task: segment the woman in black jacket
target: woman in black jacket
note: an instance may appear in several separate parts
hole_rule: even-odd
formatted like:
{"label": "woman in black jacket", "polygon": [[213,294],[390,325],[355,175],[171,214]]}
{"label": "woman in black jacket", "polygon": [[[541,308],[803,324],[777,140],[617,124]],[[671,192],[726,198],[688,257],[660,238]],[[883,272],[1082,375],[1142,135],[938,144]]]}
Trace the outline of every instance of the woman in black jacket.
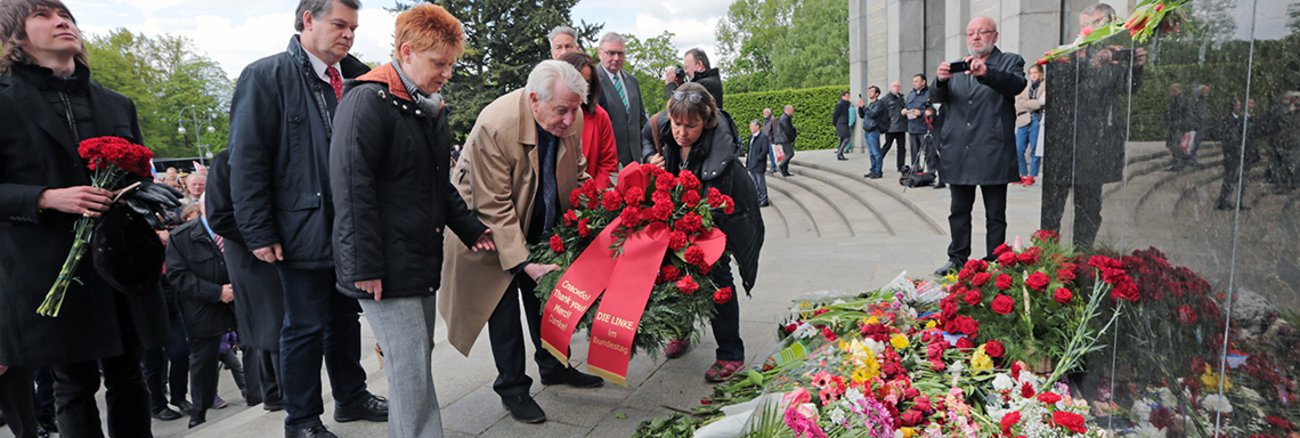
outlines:
{"label": "woman in black jacket", "polygon": [[[76,149],[81,140],[101,136],[117,136],[142,143],[134,102],[91,81],[80,33],[69,10],[58,0],[6,0],[0,3],[0,41],[5,42],[0,62],[0,267],[0,364],[27,369],[51,365],[57,385],[56,400],[59,429],[65,436],[88,437],[103,436],[95,395],[102,379],[107,389],[105,398],[113,419],[108,426],[112,436],[150,437],[149,394],[140,372],[141,350],[160,344],[168,332],[164,302],[153,281],[143,290],[117,290],[96,270],[90,256],[82,259],[58,317],[43,317],[36,313],[71,247],[73,223],[82,216],[100,216],[112,202],[108,191],[90,187],[90,173]],[[161,266],[156,264],[154,273],[139,273],[157,279]]]}
{"label": "woman in black jacket", "polygon": [[[685,169],[697,175],[703,184],[703,191],[713,187],[736,202],[734,213],[728,216],[715,209],[714,216],[718,228],[727,235],[727,248],[739,262],[743,285],[747,292],[752,290],[765,231],[755,187],[735,153],[736,136],[733,125],[719,122],[725,120],[707,90],[699,84],[687,83],[674,91],[664,111],[652,117],[642,134],[643,151],[649,164],[659,166],[676,175]],[[739,328],[738,298],[733,294],[732,300],[718,306],[712,325],[718,345],[715,363],[705,372],[706,381],[722,382],[743,367],[745,355]],[[712,278],[719,288],[734,287],[729,256],[724,254],[711,271]],[[665,355],[670,358],[680,357],[690,349],[689,340],[673,340],[666,348]]]}
{"label": "woman in black jacket", "polygon": [[465,245],[477,249],[495,250],[486,227],[479,222],[450,183],[449,163],[452,138],[445,109],[437,92],[451,76],[451,68],[464,49],[465,38],[460,22],[439,6],[422,4],[397,16],[394,60],[358,78],[345,93],[335,117],[330,154],[330,178],[336,210],[333,233],[334,255],[339,291],[359,300],[384,352],[391,391],[389,403],[389,437],[441,437],[442,428],[431,371],[431,360],[436,312],[435,291],[439,288],[444,226],[451,228]]}

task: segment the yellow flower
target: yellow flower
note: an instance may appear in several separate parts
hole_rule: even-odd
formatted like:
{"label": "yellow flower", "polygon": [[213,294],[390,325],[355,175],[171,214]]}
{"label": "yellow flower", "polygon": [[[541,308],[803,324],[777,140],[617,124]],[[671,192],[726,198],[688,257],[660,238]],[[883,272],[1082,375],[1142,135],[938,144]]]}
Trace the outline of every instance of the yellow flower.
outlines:
{"label": "yellow flower", "polygon": [[916,435],[915,429],[911,428],[905,427],[901,429],[904,438],[910,438]]}
{"label": "yellow flower", "polygon": [[957,282],[957,275],[954,273],[949,273],[943,277],[943,282],[946,284],[953,284]]}
{"label": "yellow flower", "polygon": [[973,371],[988,371],[993,369],[993,362],[990,356],[986,355],[983,344],[974,351],[970,361]]}
{"label": "yellow flower", "polygon": [[852,373],[851,378],[852,382],[856,384],[861,383],[868,381],[870,377],[865,369],[857,369]]}
{"label": "yellow flower", "polygon": [[926,323],[925,328],[928,330],[933,329],[937,327],[937,323],[935,320],[931,320]]}
{"label": "yellow flower", "polygon": [[906,349],[910,345],[909,341],[907,337],[901,334],[896,334],[891,335],[890,342],[896,350]]}
{"label": "yellow flower", "polygon": [[840,340],[838,344],[839,348],[844,351],[846,352],[850,351],[850,345],[847,341],[841,340]]}
{"label": "yellow flower", "polygon": [[865,320],[865,325],[870,325],[879,324],[879,320],[876,316],[872,316]]}
{"label": "yellow flower", "polygon": [[[1218,388],[1219,382],[1219,375],[1210,369],[1207,368],[1201,377],[1201,382],[1205,388]],[[1231,389],[1233,386],[1229,379],[1224,375],[1224,390]]]}

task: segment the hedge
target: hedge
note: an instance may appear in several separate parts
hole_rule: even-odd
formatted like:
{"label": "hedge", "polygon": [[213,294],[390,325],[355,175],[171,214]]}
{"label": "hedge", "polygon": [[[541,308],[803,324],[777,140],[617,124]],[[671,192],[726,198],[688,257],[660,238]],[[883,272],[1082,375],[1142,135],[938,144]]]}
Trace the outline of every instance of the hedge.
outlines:
{"label": "hedge", "polygon": [[795,111],[793,119],[798,135],[795,145],[797,150],[829,149],[837,148],[838,142],[832,122],[832,114],[841,92],[849,88],[845,84],[819,87],[733,94],[726,94],[724,108],[737,123],[737,128],[743,132],[748,129],[748,122],[753,119],[762,119],[762,108],[771,108],[775,116],[780,114],[785,105],[794,105]]}

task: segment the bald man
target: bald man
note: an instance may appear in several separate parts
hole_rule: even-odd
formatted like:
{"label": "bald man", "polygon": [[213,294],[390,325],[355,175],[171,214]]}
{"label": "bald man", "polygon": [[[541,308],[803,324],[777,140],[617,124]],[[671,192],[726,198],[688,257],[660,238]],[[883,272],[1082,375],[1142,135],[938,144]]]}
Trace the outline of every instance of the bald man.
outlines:
{"label": "bald man", "polygon": [[1017,54],[1001,52],[996,46],[999,36],[997,24],[989,17],[974,17],[967,26],[966,38],[969,54],[961,60],[939,64],[931,100],[943,104],[942,110],[947,114],[939,135],[940,181],[949,185],[951,194],[950,217],[951,241],[947,251],[948,261],[935,272],[938,276],[961,268],[971,253],[971,214],[977,186],[982,192],[987,221],[986,238],[987,259],[993,259],[993,250],[1006,241],[1006,192],[1008,183],[1019,180],[1014,133],[1015,115],[1014,98],[1026,85],[1023,58]]}

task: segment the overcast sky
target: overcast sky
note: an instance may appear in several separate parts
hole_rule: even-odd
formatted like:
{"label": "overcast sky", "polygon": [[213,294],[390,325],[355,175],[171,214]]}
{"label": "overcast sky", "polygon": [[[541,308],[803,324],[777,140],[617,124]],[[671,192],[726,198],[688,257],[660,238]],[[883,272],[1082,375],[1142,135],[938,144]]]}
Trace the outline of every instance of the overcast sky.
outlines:
{"label": "overcast sky", "polygon": [[[121,27],[150,35],[167,34],[182,35],[192,40],[197,48],[219,63],[231,77],[237,76],[243,67],[255,60],[284,50],[293,31],[293,13],[298,0],[234,0],[212,1],[174,0],[65,0],[84,32],[90,35],[102,35]],[[656,35],[666,29],[676,33],[675,41],[680,53],[692,47],[700,47],[713,54],[714,29],[719,19],[726,14],[730,0],[667,0],[636,2],[617,0],[581,0],[571,13],[575,22],[605,23],[604,29],[646,37]],[[383,9],[394,5],[393,0],[363,0],[353,52],[370,61],[386,60],[391,50],[394,16]]]}

